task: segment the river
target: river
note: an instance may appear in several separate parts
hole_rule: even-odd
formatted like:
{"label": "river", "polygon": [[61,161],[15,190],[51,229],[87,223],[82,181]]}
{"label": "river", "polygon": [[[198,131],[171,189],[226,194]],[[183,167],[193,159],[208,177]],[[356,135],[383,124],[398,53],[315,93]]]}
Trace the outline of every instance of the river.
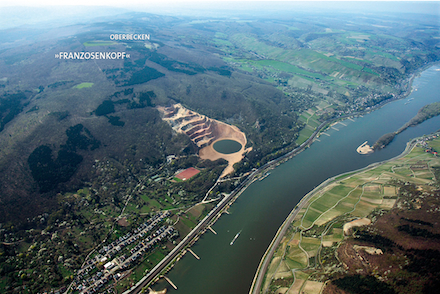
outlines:
{"label": "river", "polygon": [[[405,99],[392,102],[365,116],[346,120],[337,124],[320,136],[310,147],[283,164],[275,168],[264,180],[255,182],[246,189],[229,209],[230,215],[225,214],[212,226],[217,235],[207,231],[191,249],[201,258],[198,260],[188,253],[181,259],[167,275],[177,286],[179,290],[174,290],[163,280],[152,287],[156,289],[168,288],[168,293],[191,294],[207,293],[211,294],[248,293],[260,260],[281,224],[302,197],[326,179],[341,173],[361,168],[372,163],[389,159],[401,153],[410,139],[436,131],[440,128],[440,116],[431,119],[398,135],[386,148],[368,155],[361,155],[356,152],[356,148],[367,140],[371,146],[382,134],[395,131],[414,116],[420,108],[429,103],[440,101],[440,66],[432,66],[413,81],[414,91]],[[239,231],[241,233],[232,245],[229,245]]]}

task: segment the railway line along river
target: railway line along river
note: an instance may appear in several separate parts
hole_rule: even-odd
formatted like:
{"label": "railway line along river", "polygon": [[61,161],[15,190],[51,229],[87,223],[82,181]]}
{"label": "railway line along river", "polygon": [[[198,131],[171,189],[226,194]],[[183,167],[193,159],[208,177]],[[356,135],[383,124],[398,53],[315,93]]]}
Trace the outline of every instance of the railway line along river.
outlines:
{"label": "railway line along river", "polygon": [[169,293],[211,293],[248,293],[258,266],[262,257],[277,231],[290,212],[306,194],[325,180],[338,174],[361,168],[373,163],[389,159],[398,155],[404,150],[407,142],[411,139],[440,129],[440,116],[432,118],[415,127],[410,128],[400,134],[384,149],[370,154],[362,155],[356,152],[357,147],[366,141],[373,143],[383,134],[395,131],[412,118],[420,108],[429,103],[440,101],[440,66],[435,65],[422,72],[420,76],[414,79],[413,85],[414,91],[404,99],[392,102],[365,116],[347,120],[326,131],[329,136],[322,136],[308,148],[291,159],[277,167],[263,181],[256,181],[245,190],[229,209],[230,214],[223,215],[212,227],[217,234],[206,231],[191,249],[201,258],[197,259],[191,254],[186,254],[166,276],[177,286],[177,291],[162,279],[152,287],[157,290],[167,287]]}

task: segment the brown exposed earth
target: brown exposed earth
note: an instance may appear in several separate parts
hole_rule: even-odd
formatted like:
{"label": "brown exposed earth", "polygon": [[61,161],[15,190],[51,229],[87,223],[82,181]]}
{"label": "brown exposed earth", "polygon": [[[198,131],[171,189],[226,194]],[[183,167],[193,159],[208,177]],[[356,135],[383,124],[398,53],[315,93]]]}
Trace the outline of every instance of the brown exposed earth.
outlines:
{"label": "brown exposed earth", "polygon": [[368,225],[372,222],[369,219],[365,218],[360,218],[362,219],[358,219],[345,224],[344,224],[343,228],[344,232],[345,235],[349,235],[351,228],[356,227]]}
{"label": "brown exposed earth", "polygon": [[[398,293],[428,293],[440,285],[440,278],[438,260],[440,253],[440,212],[438,208],[440,204],[440,195],[439,191],[426,192],[414,187],[407,187],[406,196],[399,200],[398,205],[389,212],[377,217],[376,221],[370,225],[359,228],[356,237],[347,237],[337,250],[337,256],[346,272],[344,275],[337,275],[333,278],[364,276],[376,277],[378,283],[384,283]],[[324,293],[350,293],[330,282],[326,284]]]}
{"label": "brown exposed earth", "polygon": [[356,151],[360,154],[369,154],[374,152],[373,148],[367,144],[369,142],[367,141],[366,141],[358,147]]}
{"label": "brown exposed earth", "polygon": [[[168,122],[176,132],[183,133],[190,137],[191,140],[200,148],[199,153],[199,157],[203,159],[208,159],[214,161],[221,158],[228,161],[228,165],[222,173],[221,178],[234,171],[233,165],[242,160],[246,153],[252,150],[253,147],[245,148],[247,142],[246,135],[236,127],[207,117],[196,112],[187,109],[180,104],[175,104],[169,107],[158,107],[164,121]],[[227,139],[237,141],[242,147],[238,152],[230,154],[225,154],[217,152],[213,147],[214,143],[220,140],[225,140]]]}
{"label": "brown exposed earth", "polygon": [[128,221],[127,220],[124,216],[123,218],[119,219],[118,222],[119,225],[125,227],[129,225]]}
{"label": "brown exposed earth", "polygon": [[192,177],[199,173],[200,171],[192,167],[189,168],[181,172],[175,176],[175,177],[184,181],[191,178]]}
{"label": "brown exposed earth", "polygon": [[167,291],[166,287],[164,290],[159,291],[155,291],[150,288],[148,288],[148,294],[165,294]]}

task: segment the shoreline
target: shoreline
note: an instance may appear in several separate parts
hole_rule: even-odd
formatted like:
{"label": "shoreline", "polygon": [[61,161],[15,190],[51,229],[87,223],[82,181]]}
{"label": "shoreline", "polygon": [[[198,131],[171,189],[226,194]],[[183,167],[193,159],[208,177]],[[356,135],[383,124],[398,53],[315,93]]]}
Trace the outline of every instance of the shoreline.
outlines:
{"label": "shoreline", "polygon": [[[320,124],[308,139],[294,149],[283,155],[266,163],[261,167],[253,171],[250,171],[250,175],[233,191],[229,195],[222,199],[218,205],[212,210],[208,214],[202,221],[200,221],[192,231],[186,235],[184,239],[163,259],[151,270],[158,273],[156,274],[144,276],[140,281],[131,288],[125,291],[124,294],[138,293],[144,286],[149,286],[162,271],[174,266],[176,258],[183,249],[194,244],[202,234],[206,231],[206,227],[212,225],[220,218],[223,213],[224,209],[232,205],[235,201],[247,188],[251,184],[260,177],[257,176],[266,171],[274,168],[280,164],[290,159],[307,148],[318,136],[323,129],[330,124],[348,118],[367,114],[391,102],[405,98],[412,93],[412,84],[416,76],[428,68],[440,63],[440,61],[427,65],[419,69],[410,76],[406,92],[392,99],[382,102],[366,111],[348,114],[328,120]],[[270,248],[277,237],[282,232],[284,224],[292,215],[297,208],[298,210],[307,203],[308,195],[325,184],[327,184],[332,180],[345,174],[356,172],[368,168],[373,167],[379,163],[373,163],[366,167],[335,176],[324,181],[314,189],[303,197],[298,204],[288,216],[279,229],[272,242],[264,254],[253,280],[249,293],[260,293],[255,291],[255,283],[261,271],[260,267],[268,255]],[[409,142],[404,152],[392,159],[397,158],[406,152],[408,147]]]}
{"label": "shoreline", "polygon": [[[411,150],[415,147],[414,142],[419,138],[415,138],[408,142],[404,151],[400,154],[390,159],[379,162],[373,163],[363,168],[343,173],[327,179],[311,191],[304,196],[289,214],[278,230],[261,259],[250,288],[249,294],[259,294],[261,289],[262,279],[263,279],[274,253],[286,231],[289,225],[309,199],[317,190],[325,187],[337,178],[346,175],[360,172],[364,170],[370,169],[389,161],[398,159],[409,153],[411,145]],[[347,118],[360,115],[367,114],[382,107],[389,103],[406,98],[412,93],[412,86],[414,79],[424,71],[433,66],[440,64],[440,62],[434,62],[424,66],[414,72],[411,76],[406,91],[402,94],[393,99],[388,100],[378,104],[367,111],[344,116],[322,123],[312,135],[309,139],[315,135],[315,132],[322,130],[324,125],[328,125],[341,119],[342,118]],[[367,141],[358,147],[359,148],[369,142]],[[287,154],[294,152],[297,149],[295,149]],[[309,140],[306,140],[299,148]]]}
{"label": "shoreline", "polygon": [[356,149],[357,153],[364,155],[369,154],[374,152],[374,150],[371,146],[367,144],[369,142],[367,141],[366,141],[362,144]]}
{"label": "shoreline", "polygon": [[[213,161],[220,159],[225,159],[228,163],[227,167],[225,168],[219,178],[223,178],[234,171],[233,164],[240,162],[244,158],[246,154],[252,150],[252,147],[245,148],[247,143],[247,139],[244,133],[238,130],[238,131],[242,133],[244,138],[244,142],[240,142],[238,139],[233,136],[224,135],[226,136],[220,136],[207,146],[199,150],[199,157],[202,159],[207,159]],[[215,143],[222,140],[230,140],[238,142],[242,146],[240,150],[236,152],[228,154],[218,152],[213,147]]]}
{"label": "shoreline", "polygon": [[289,214],[278,230],[263,256],[259,264],[250,289],[249,294],[259,294],[261,290],[261,286],[265,275],[275,252],[290,225],[301,210],[305,206],[309,203],[310,198],[316,194],[320,190],[325,188],[339,178],[347,175],[351,175],[370,170],[391,161],[399,159],[410,153],[416,145],[415,143],[420,137],[408,141],[404,151],[400,154],[392,158],[371,164],[365,167],[356,170],[350,171],[336,175],[325,180],[311,191],[305,195]]}

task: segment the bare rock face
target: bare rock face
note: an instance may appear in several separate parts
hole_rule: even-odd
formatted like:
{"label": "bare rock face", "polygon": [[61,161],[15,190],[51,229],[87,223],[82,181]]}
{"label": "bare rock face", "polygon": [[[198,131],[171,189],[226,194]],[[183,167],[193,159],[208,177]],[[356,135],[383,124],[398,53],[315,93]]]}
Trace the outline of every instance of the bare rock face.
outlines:
{"label": "bare rock face", "polygon": [[[170,124],[174,131],[185,134],[200,148],[199,153],[200,158],[214,161],[218,159],[222,158],[228,161],[228,167],[222,172],[221,178],[234,171],[233,165],[242,160],[246,153],[252,150],[253,147],[245,148],[247,142],[246,135],[236,127],[210,118],[193,111],[187,109],[180,104],[175,104],[169,107],[158,107],[158,110],[161,112],[163,120]],[[220,140],[226,139],[233,140],[241,144],[242,148],[238,152],[230,154],[225,154],[217,152],[213,147],[214,143]]]}

